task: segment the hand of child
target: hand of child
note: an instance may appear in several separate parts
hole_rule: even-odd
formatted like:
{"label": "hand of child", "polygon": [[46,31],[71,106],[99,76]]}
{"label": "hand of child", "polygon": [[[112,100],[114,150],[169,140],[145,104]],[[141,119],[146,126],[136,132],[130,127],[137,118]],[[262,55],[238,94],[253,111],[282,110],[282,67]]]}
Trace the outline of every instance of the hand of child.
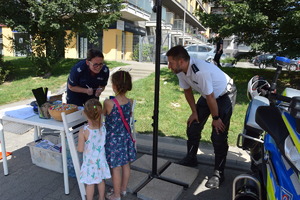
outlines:
{"label": "hand of child", "polygon": [[95,91],[95,96],[98,97],[100,96],[103,90],[103,88],[97,88],[96,93]]}

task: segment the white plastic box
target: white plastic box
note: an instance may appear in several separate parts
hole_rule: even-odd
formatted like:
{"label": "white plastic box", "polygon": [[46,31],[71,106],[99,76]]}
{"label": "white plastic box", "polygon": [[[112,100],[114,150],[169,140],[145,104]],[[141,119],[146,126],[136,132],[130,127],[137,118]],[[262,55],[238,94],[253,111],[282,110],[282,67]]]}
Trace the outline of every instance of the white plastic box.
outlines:
{"label": "white plastic box", "polygon": [[[62,154],[61,153],[46,149],[45,149],[38,147],[35,146],[36,143],[34,142],[32,142],[27,144],[27,145],[30,149],[32,163],[40,167],[48,169],[56,172],[63,173],[62,156]],[[61,143],[60,142],[60,138],[56,136],[49,135],[42,138],[50,141],[55,144]]]}

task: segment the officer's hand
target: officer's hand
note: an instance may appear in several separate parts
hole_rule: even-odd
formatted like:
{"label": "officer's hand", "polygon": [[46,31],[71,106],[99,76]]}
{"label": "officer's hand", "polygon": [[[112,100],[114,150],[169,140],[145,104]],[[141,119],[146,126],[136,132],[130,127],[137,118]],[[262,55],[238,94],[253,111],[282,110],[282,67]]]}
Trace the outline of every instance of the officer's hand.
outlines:
{"label": "officer's hand", "polygon": [[220,118],[217,120],[213,120],[212,122],[212,126],[215,130],[217,133],[217,134],[221,133],[225,131],[225,126]]}
{"label": "officer's hand", "polygon": [[89,95],[93,95],[93,89],[91,88],[87,88],[86,93]]}
{"label": "officer's hand", "polygon": [[100,96],[103,90],[103,88],[97,88],[96,93],[95,91],[95,96],[98,97]]}
{"label": "officer's hand", "polygon": [[193,121],[199,122],[197,113],[195,112],[196,113],[192,113],[188,119],[187,123],[189,127],[191,125]]}

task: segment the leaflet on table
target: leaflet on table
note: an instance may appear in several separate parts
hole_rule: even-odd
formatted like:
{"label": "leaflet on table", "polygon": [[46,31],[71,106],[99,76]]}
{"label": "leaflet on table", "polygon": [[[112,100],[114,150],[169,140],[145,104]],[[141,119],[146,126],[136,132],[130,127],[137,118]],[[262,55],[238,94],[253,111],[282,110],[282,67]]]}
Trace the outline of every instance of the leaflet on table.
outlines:
{"label": "leaflet on table", "polygon": [[37,147],[50,150],[56,152],[61,152],[61,144],[53,144],[51,141],[44,139],[35,144],[35,147]]}

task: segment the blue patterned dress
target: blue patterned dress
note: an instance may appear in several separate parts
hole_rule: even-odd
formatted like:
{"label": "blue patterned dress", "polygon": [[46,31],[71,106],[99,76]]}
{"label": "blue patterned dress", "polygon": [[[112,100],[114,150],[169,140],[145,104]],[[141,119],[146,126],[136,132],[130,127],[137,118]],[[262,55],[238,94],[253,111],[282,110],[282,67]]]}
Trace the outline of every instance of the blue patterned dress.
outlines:
{"label": "blue patterned dress", "polygon": [[[135,160],[136,158],[136,151],[134,147],[134,144],[121,118],[120,114],[116,105],[114,104],[113,108],[109,115],[106,115],[105,124],[107,132],[106,138],[106,142],[105,146],[107,162],[110,168],[114,168],[120,166],[126,165],[126,164]],[[130,120],[131,108],[131,104],[129,101],[128,103],[120,106],[126,121],[129,122]]]}
{"label": "blue patterned dress", "polygon": [[104,148],[106,133],[105,127],[103,126],[99,129],[90,129],[87,124],[84,128],[84,130],[89,130],[89,135],[88,140],[85,141],[85,143],[83,155],[83,162],[81,167],[80,176],[80,182],[87,184],[97,184],[101,183],[103,179],[107,179],[111,178],[110,170],[105,157],[105,148]]}

